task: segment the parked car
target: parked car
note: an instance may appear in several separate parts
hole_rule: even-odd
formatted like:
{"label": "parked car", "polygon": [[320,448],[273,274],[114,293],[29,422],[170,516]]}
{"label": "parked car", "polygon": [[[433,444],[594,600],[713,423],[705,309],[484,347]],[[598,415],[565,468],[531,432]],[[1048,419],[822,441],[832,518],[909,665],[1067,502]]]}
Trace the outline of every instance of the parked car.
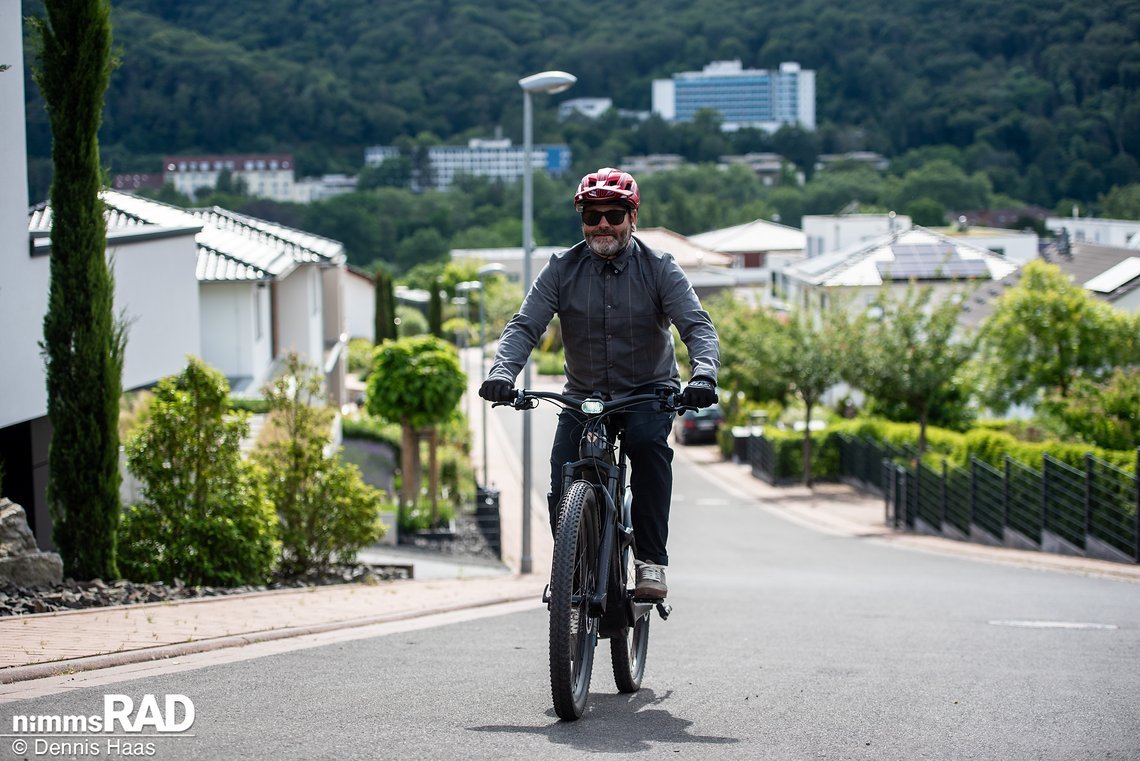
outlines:
{"label": "parked car", "polygon": [[676,442],[683,445],[716,442],[717,434],[724,422],[724,412],[718,404],[710,407],[698,410],[688,410],[676,418],[673,425],[673,433]]}

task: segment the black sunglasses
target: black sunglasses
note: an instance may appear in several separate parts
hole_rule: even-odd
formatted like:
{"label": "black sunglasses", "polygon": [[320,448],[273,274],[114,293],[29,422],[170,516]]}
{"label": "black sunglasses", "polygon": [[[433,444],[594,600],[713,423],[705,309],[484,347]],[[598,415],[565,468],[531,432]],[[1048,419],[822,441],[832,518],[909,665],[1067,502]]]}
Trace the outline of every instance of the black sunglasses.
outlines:
{"label": "black sunglasses", "polygon": [[599,224],[603,215],[609,224],[615,226],[621,224],[625,219],[629,211],[623,208],[604,211],[588,209],[582,211],[581,216],[583,223],[589,226],[595,226]]}

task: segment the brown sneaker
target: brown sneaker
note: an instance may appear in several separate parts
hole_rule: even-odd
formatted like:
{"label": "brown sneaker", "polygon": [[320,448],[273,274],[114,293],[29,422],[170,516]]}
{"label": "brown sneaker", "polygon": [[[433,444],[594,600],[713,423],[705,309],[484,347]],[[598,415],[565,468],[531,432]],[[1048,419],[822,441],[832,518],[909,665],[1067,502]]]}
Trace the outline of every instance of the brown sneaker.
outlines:
{"label": "brown sneaker", "polygon": [[667,595],[668,589],[665,577],[664,567],[659,565],[644,563],[638,561],[636,567],[636,583],[634,591],[634,598],[653,600],[663,600]]}

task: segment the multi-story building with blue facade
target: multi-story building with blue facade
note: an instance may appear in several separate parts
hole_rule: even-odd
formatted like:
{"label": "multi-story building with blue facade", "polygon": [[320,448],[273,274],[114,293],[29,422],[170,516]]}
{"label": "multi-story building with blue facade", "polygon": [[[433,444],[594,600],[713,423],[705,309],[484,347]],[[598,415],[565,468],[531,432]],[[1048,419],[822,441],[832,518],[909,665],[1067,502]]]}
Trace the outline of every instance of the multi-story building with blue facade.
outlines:
{"label": "multi-story building with blue facade", "polygon": [[670,122],[691,121],[699,110],[707,108],[721,113],[723,130],[732,131],[745,127],[754,127],[773,132],[786,124],[798,124],[808,130],[815,130],[815,71],[801,69],[799,63],[785,62],[775,71],[764,69],[744,69],[740,60],[711,62],[701,72],[682,72],[674,74],[670,79],[654,80],[652,86],[652,110]]}
{"label": "multi-story building with blue facade", "polygon": [[[465,175],[496,178],[508,181],[516,181],[522,178],[525,165],[524,147],[512,145],[509,138],[492,140],[471,139],[467,146],[433,146],[426,150],[431,173],[430,186],[438,190],[447,190],[458,176]],[[532,168],[557,177],[570,170],[572,153],[566,144],[534,145],[530,159]],[[401,149],[393,146],[376,146],[365,149],[365,166],[378,166],[386,160],[401,156]]]}

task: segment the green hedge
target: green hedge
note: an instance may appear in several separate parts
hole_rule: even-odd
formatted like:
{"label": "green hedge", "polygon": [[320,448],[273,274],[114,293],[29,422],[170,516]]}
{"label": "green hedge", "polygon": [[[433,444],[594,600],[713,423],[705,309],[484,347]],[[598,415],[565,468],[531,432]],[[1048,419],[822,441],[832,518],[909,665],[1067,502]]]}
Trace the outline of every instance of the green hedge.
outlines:
{"label": "green hedge", "polygon": [[[1129,473],[1136,473],[1137,456],[1135,452],[1108,450],[1091,445],[1060,442],[1033,443],[1020,441],[1011,435],[986,428],[978,428],[964,434],[936,427],[927,427],[927,450],[922,459],[932,468],[940,469],[942,460],[959,467],[968,467],[971,456],[996,468],[1002,468],[1006,454],[1024,465],[1040,469],[1046,454],[1075,468],[1083,468],[1086,452]],[[918,423],[898,423],[875,418],[862,418],[833,423],[824,432],[813,432],[812,478],[825,480],[837,478],[839,473],[838,434],[865,438],[887,443],[899,449],[917,450],[919,431]],[[802,479],[802,432],[781,430],[768,426],[763,435],[771,442],[775,455],[775,479],[779,481],[794,481]],[[731,430],[726,427],[721,433],[718,443],[725,457],[731,457],[733,444]]]}
{"label": "green hedge", "polygon": [[349,418],[342,419],[342,436],[347,439],[362,439],[386,444],[393,448],[396,462],[400,462],[402,447],[402,431],[399,424],[385,423],[370,417],[359,417]]}
{"label": "green hedge", "polygon": [[227,401],[230,410],[235,410],[246,411],[255,414],[265,414],[269,412],[269,400],[260,398],[229,397]]}
{"label": "green hedge", "polygon": [[[764,437],[772,444],[774,452],[774,478],[778,481],[798,481],[803,479],[803,433],[767,427],[764,432]],[[819,431],[811,433],[812,445],[812,470],[813,480],[827,480],[836,479],[839,474],[839,451],[836,437],[832,431]]]}
{"label": "green hedge", "polygon": [[[927,427],[927,451],[923,458],[933,467],[940,467],[942,458],[959,467],[968,467],[971,456],[994,467],[1002,467],[1006,455],[1028,466],[1041,469],[1044,454],[1076,468],[1082,468],[1086,452],[1129,472],[1135,472],[1137,454],[1132,451],[1113,451],[1087,444],[1060,442],[1026,442],[988,426],[980,426],[966,433],[960,433],[936,427]],[[842,422],[830,427],[829,431],[883,441],[900,448],[917,449],[919,433],[918,423],[897,423],[874,418],[866,418]]]}

